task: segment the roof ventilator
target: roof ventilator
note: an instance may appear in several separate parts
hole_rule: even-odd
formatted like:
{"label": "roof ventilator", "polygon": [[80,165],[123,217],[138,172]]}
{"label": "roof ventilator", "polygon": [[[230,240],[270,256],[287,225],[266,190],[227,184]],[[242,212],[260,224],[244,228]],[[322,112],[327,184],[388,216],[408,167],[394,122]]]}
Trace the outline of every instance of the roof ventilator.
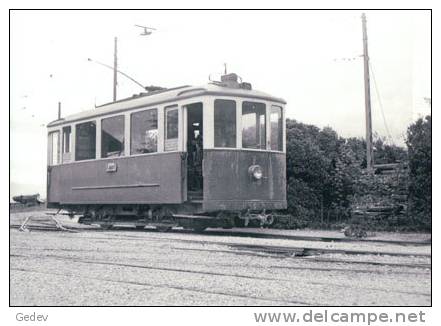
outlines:
{"label": "roof ventilator", "polygon": [[[229,73],[231,74],[226,74],[221,76],[221,81],[213,81],[213,83],[219,86],[231,88],[240,89],[250,90],[253,88],[252,87],[251,83],[246,82],[242,82],[242,78],[236,74],[234,73]],[[240,78],[240,83],[239,81]]]}

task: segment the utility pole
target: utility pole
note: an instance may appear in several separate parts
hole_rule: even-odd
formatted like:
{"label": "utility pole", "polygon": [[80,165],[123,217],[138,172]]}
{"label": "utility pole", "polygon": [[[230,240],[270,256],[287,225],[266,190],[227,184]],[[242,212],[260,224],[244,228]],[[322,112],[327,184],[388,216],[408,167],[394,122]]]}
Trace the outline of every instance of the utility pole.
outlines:
{"label": "utility pole", "polygon": [[[90,58],[86,59],[91,62],[94,62],[108,68],[113,70],[113,101],[115,102],[117,99],[117,79],[118,73],[119,73],[126,77],[141,87],[146,91],[146,87],[125,73],[119,70],[118,69],[117,45],[117,41],[118,41],[117,37],[114,37],[114,60],[113,67]],[[137,25],[134,26],[140,27],[144,29],[144,32],[139,35],[151,35],[152,31],[156,31],[156,29],[155,28]],[[154,88],[154,90],[160,89],[164,89],[163,88],[154,86],[151,86],[150,89]]]}
{"label": "utility pole", "polygon": [[366,127],[366,146],[367,152],[366,156],[367,160],[367,167],[368,171],[372,171],[374,162],[373,151],[372,129],[371,108],[370,84],[369,69],[368,43],[367,35],[366,20],[366,15],[363,13],[361,17],[362,19],[363,40],[363,44],[364,74],[365,98],[365,105]]}
{"label": "utility pole", "polygon": [[118,73],[117,66],[117,37],[115,37],[114,40],[114,57],[113,76],[113,101],[116,101],[117,97],[117,71]]}

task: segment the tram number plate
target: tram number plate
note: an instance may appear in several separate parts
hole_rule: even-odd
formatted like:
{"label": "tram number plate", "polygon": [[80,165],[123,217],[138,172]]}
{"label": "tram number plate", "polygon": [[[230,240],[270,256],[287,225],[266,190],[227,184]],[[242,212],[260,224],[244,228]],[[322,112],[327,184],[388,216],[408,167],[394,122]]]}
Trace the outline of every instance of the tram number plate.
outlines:
{"label": "tram number plate", "polygon": [[174,151],[178,150],[178,140],[176,139],[168,139],[170,140],[165,140],[165,151]]}
{"label": "tram number plate", "polygon": [[117,164],[114,162],[109,162],[108,164],[107,162],[106,172],[116,172],[117,170]]}

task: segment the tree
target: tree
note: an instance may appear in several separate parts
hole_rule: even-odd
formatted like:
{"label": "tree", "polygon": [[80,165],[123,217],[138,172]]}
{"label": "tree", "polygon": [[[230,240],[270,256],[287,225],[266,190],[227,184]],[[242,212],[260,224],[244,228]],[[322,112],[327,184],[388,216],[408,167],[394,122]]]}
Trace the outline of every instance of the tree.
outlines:
{"label": "tree", "polygon": [[359,162],[360,162],[360,167],[362,168],[366,168],[367,166],[366,151],[366,142],[364,139],[360,138],[351,137],[346,139],[346,143],[351,149],[355,156],[355,160]]}
{"label": "tree", "polygon": [[382,164],[402,162],[407,160],[407,153],[405,148],[394,145],[390,145],[386,144],[383,138],[377,138],[374,142],[374,164]]}
{"label": "tree", "polygon": [[415,222],[426,228],[431,228],[432,206],[432,148],[431,144],[432,140],[432,128],[431,115],[424,118],[420,118],[407,129],[407,138],[406,143],[408,148],[409,166],[409,197],[410,211]]}

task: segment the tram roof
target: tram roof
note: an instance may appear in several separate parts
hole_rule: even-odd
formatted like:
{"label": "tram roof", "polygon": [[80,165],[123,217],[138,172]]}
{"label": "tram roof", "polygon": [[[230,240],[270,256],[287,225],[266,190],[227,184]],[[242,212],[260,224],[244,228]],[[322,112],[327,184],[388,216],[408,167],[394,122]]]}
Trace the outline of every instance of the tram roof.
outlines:
{"label": "tram roof", "polygon": [[226,96],[248,98],[259,100],[263,100],[286,104],[285,100],[257,90],[252,90],[241,88],[237,88],[227,87],[218,83],[211,83],[201,86],[184,86],[172,88],[137,94],[131,97],[104,104],[93,109],[81,112],[50,122],[48,127],[64,124],[115,113],[121,112],[133,109],[175,102],[180,100],[207,95],[220,96]]}

